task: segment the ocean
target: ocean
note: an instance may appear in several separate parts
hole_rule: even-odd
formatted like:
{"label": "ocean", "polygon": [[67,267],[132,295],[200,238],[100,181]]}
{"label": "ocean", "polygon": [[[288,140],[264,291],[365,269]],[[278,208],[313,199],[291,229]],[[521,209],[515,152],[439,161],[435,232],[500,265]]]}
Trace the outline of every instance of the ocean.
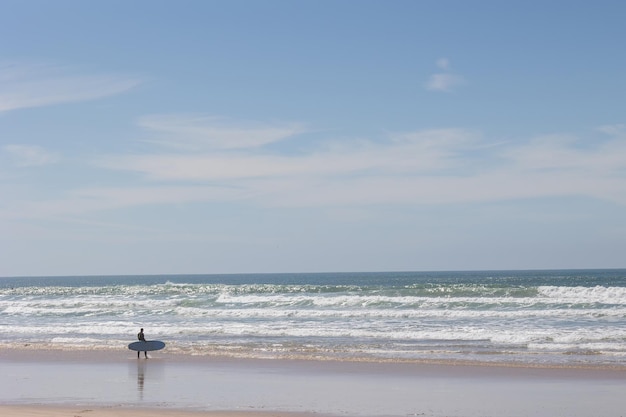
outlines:
{"label": "ocean", "polygon": [[552,270],[541,271],[423,272],[272,274],[48,277],[0,278],[0,347],[56,349],[103,349],[128,353],[127,344],[134,341],[140,328],[145,328],[146,338],[165,341],[169,354],[218,355],[241,358],[283,358],[328,360],[432,362],[469,362],[539,366],[626,366],[626,270]]}

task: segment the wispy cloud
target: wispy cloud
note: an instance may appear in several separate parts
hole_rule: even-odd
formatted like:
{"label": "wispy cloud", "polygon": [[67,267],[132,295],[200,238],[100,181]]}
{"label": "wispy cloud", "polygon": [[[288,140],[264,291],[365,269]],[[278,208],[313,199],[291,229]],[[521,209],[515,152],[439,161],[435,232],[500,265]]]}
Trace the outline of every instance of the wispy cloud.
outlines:
{"label": "wispy cloud", "polygon": [[22,167],[39,166],[46,165],[58,162],[60,158],[58,154],[47,150],[39,146],[33,145],[7,145],[3,147],[3,149],[13,161],[16,166]]}
{"label": "wispy cloud", "polygon": [[[128,185],[71,190],[55,201],[31,203],[5,210],[19,216],[56,214],[60,216],[100,210],[115,210],[127,207],[221,201],[277,207],[361,208],[379,204],[397,204],[408,205],[477,203],[508,200],[574,196],[602,199],[626,205],[626,139],[620,126],[602,127],[605,136],[594,142],[570,135],[547,135],[517,142],[486,139],[481,132],[464,129],[435,129],[393,133],[377,140],[329,141],[307,153],[286,153],[279,147],[264,148],[260,144],[287,139],[286,133],[264,136],[268,126],[260,126],[258,132],[248,125],[239,129],[233,124],[224,132],[246,132],[233,136],[232,143],[221,137],[216,138],[217,144],[194,150],[171,149],[155,146],[153,152],[138,154],[111,154],[93,161],[98,167],[133,174],[127,181]],[[178,118],[179,124],[171,131],[182,132],[189,130]],[[193,120],[188,127],[192,132],[198,122]]]}
{"label": "wispy cloud", "polygon": [[442,58],[437,61],[437,67],[442,71],[431,75],[426,85],[427,89],[432,91],[451,92],[458,86],[465,83],[465,81],[463,77],[452,72],[449,60],[445,58]]}
{"label": "wispy cloud", "polygon": [[106,74],[80,74],[66,68],[48,65],[40,65],[16,63],[0,63],[0,112],[65,103],[92,100],[110,96],[125,92],[139,84],[141,80],[136,77],[123,76]]}
{"label": "wispy cloud", "polygon": [[578,138],[565,135],[555,135],[532,138],[521,142],[488,141],[479,132],[462,129],[438,129],[392,134],[384,140],[343,142],[335,146],[325,146],[307,154],[294,155],[262,152],[242,148],[235,152],[174,153],[166,154],[160,153],[137,155],[111,155],[98,161],[101,167],[139,173],[147,180],[172,184],[204,183],[219,187],[239,190],[238,196],[269,205],[302,206],[333,206],[375,204],[423,204],[454,203],[565,196],[585,196],[604,199],[626,204],[626,182],[621,178],[626,166],[626,140],[619,135],[612,135],[591,148]]}
{"label": "wispy cloud", "polygon": [[616,138],[620,138],[626,140],[626,125],[622,124],[618,124],[614,125],[605,125],[598,128],[597,130],[608,135]]}
{"label": "wispy cloud", "polygon": [[203,150],[254,148],[280,141],[298,134],[305,132],[304,125],[297,123],[280,123],[270,124],[248,123],[234,123],[222,118],[209,116],[180,114],[166,114],[164,115],[152,115],[143,117],[138,121],[138,125],[157,135],[147,141],[159,145],[193,151]]}
{"label": "wispy cloud", "polygon": [[[148,179],[166,181],[215,181],[229,179],[251,179],[255,180],[267,178],[305,176],[319,176],[323,177],[347,175],[379,174],[396,175],[403,173],[422,173],[445,169],[450,165],[449,158],[454,158],[455,146],[466,146],[475,138],[473,132],[456,129],[442,129],[392,135],[385,143],[358,140],[350,144],[344,142],[302,155],[289,155],[277,153],[254,152],[254,147],[241,148],[236,152],[172,153],[167,154],[159,153],[139,155],[111,155],[96,161],[99,165],[111,169],[132,171],[145,175]],[[253,137],[258,134],[248,130],[248,134]]]}

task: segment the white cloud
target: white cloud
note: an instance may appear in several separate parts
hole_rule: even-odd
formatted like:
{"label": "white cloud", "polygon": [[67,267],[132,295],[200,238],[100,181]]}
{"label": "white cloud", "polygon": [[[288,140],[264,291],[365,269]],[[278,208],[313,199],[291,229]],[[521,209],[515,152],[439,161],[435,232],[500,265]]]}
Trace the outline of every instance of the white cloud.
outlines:
{"label": "white cloud", "polygon": [[[55,201],[36,202],[3,210],[13,216],[86,213],[91,211],[120,209],[124,207],[216,201],[226,202],[243,201],[249,204],[277,207],[361,208],[378,204],[400,204],[407,205],[446,204],[573,196],[603,199],[626,205],[626,139],[611,128],[606,139],[592,143],[571,135],[549,135],[517,142],[487,141],[480,132],[462,129],[437,129],[391,134],[379,141],[339,141],[308,153],[286,154],[275,148],[273,153],[258,147],[259,141],[241,141],[238,148],[182,152],[111,155],[97,159],[96,164],[107,169],[137,174],[138,180],[128,179],[128,186],[74,190]],[[255,137],[255,132],[249,131],[251,137]]]}
{"label": "white cloud", "polygon": [[427,89],[434,91],[451,92],[455,87],[464,83],[464,79],[460,76],[454,74],[440,73],[431,75],[431,76],[427,84]]}
{"label": "white cloud", "polygon": [[442,58],[436,61],[438,62],[436,63],[439,68],[445,71],[447,71],[450,67],[450,63],[448,59],[446,58]]}
{"label": "white cloud", "polygon": [[159,134],[158,137],[150,139],[149,142],[165,146],[187,150],[227,149],[254,148],[280,141],[295,135],[305,132],[304,127],[299,123],[281,124],[245,124],[229,122],[221,118],[197,115],[154,115],[142,117],[138,122],[139,126]]}
{"label": "white cloud", "polygon": [[13,160],[14,164],[21,167],[40,166],[55,163],[59,161],[59,155],[56,153],[50,152],[39,146],[33,145],[7,145],[3,148],[6,153],[8,153]]}
{"label": "white cloud", "polygon": [[626,125],[622,124],[617,124],[615,125],[607,125],[599,127],[597,130],[606,134],[610,136],[619,137],[623,139],[626,139]]}
{"label": "white cloud", "polygon": [[138,85],[141,81],[135,77],[108,75],[86,75],[76,74],[66,69],[52,66],[14,63],[10,64],[0,64],[0,112],[64,103],[86,101],[110,96],[124,92]]}
{"label": "white cloud", "polygon": [[622,174],[626,168],[626,140],[611,138],[591,148],[582,146],[578,138],[565,135],[553,135],[534,138],[525,142],[486,142],[478,132],[460,129],[441,129],[394,134],[382,142],[361,141],[329,147],[304,155],[266,154],[243,150],[239,152],[187,154],[151,154],[131,156],[110,156],[99,161],[100,165],[110,169],[136,172],[153,181],[164,181],[185,184],[191,181],[240,190],[241,194],[262,204],[293,206],[337,206],[371,204],[435,204],[491,201],[562,196],[587,196],[626,204],[626,183]]}
{"label": "white cloud", "polygon": [[626,137],[615,136],[607,140],[589,145],[583,146],[579,138],[569,135],[548,135],[534,138],[526,143],[509,147],[501,153],[502,157],[510,161],[511,166],[524,171],[569,172],[575,172],[584,173],[591,178],[608,175],[621,177],[621,171],[626,169]]}
{"label": "white cloud", "polygon": [[129,207],[163,205],[195,202],[218,201],[225,201],[241,198],[240,191],[208,186],[128,186],[126,187],[96,187],[71,190],[55,199],[40,201],[23,201],[5,209],[0,213],[0,217],[11,218],[19,217],[34,218],[52,218],[70,215],[79,215],[97,211],[115,210]]}
{"label": "white cloud", "polygon": [[465,79],[461,76],[451,72],[451,66],[449,60],[445,58],[441,58],[436,63],[437,67],[444,71],[442,72],[431,75],[426,85],[426,89],[433,91],[449,92],[453,91],[455,87],[465,83]]}
{"label": "white cloud", "polygon": [[233,179],[259,179],[276,177],[361,175],[365,173],[376,173],[386,175],[397,175],[403,173],[420,173],[437,171],[450,167],[450,161],[460,149],[468,146],[474,139],[475,133],[458,129],[441,129],[393,135],[392,140],[384,143],[357,141],[348,146],[344,143],[304,155],[293,156],[252,152],[249,148],[238,152],[218,153],[119,155],[108,156],[97,161],[98,165],[112,169],[138,172],[153,180],[182,181],[211,181]]}

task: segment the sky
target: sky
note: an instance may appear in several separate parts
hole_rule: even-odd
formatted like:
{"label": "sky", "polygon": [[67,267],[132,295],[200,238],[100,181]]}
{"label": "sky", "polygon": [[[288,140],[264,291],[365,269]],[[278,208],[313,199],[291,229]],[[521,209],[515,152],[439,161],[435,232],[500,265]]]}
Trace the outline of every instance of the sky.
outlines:
{"label": "sky", "polygon": [[0,0],[0,276],[318,272],[614,268],[626,268],[626,1],[325,1],[191,1],[70,1]]}

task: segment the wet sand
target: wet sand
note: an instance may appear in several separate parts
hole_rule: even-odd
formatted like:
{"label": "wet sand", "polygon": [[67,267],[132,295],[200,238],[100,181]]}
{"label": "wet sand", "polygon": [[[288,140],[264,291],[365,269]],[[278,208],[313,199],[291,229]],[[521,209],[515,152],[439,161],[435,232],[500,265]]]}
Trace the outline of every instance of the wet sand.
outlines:
{"label": "wet sand", "polygon": [[111,407],[95,407],[91,408],[77,407],[41,406],[6,406],[0,405],[0,411],[3,416],[10,417],[151,417],[258,417],[312,417],[308,414],[282,413],[256,412],[211,412],[191,411],[160,409],[134,409]]}
{"label": "wet sand", "polygon": [[438,364],[344,362],[334,361],[259,360],[171,355],[164,351],[152,352],[150,359],[138,358],[133,351],[96,351],[53,351],[0,349],[0,416],[100,417],[125,416],[131,417],[183,415],[220,417],[316,415],[349,416],[412,416],[504,417],[533,416],[544,417],[625,416],[626,369],[554,369],[514,367]]}

